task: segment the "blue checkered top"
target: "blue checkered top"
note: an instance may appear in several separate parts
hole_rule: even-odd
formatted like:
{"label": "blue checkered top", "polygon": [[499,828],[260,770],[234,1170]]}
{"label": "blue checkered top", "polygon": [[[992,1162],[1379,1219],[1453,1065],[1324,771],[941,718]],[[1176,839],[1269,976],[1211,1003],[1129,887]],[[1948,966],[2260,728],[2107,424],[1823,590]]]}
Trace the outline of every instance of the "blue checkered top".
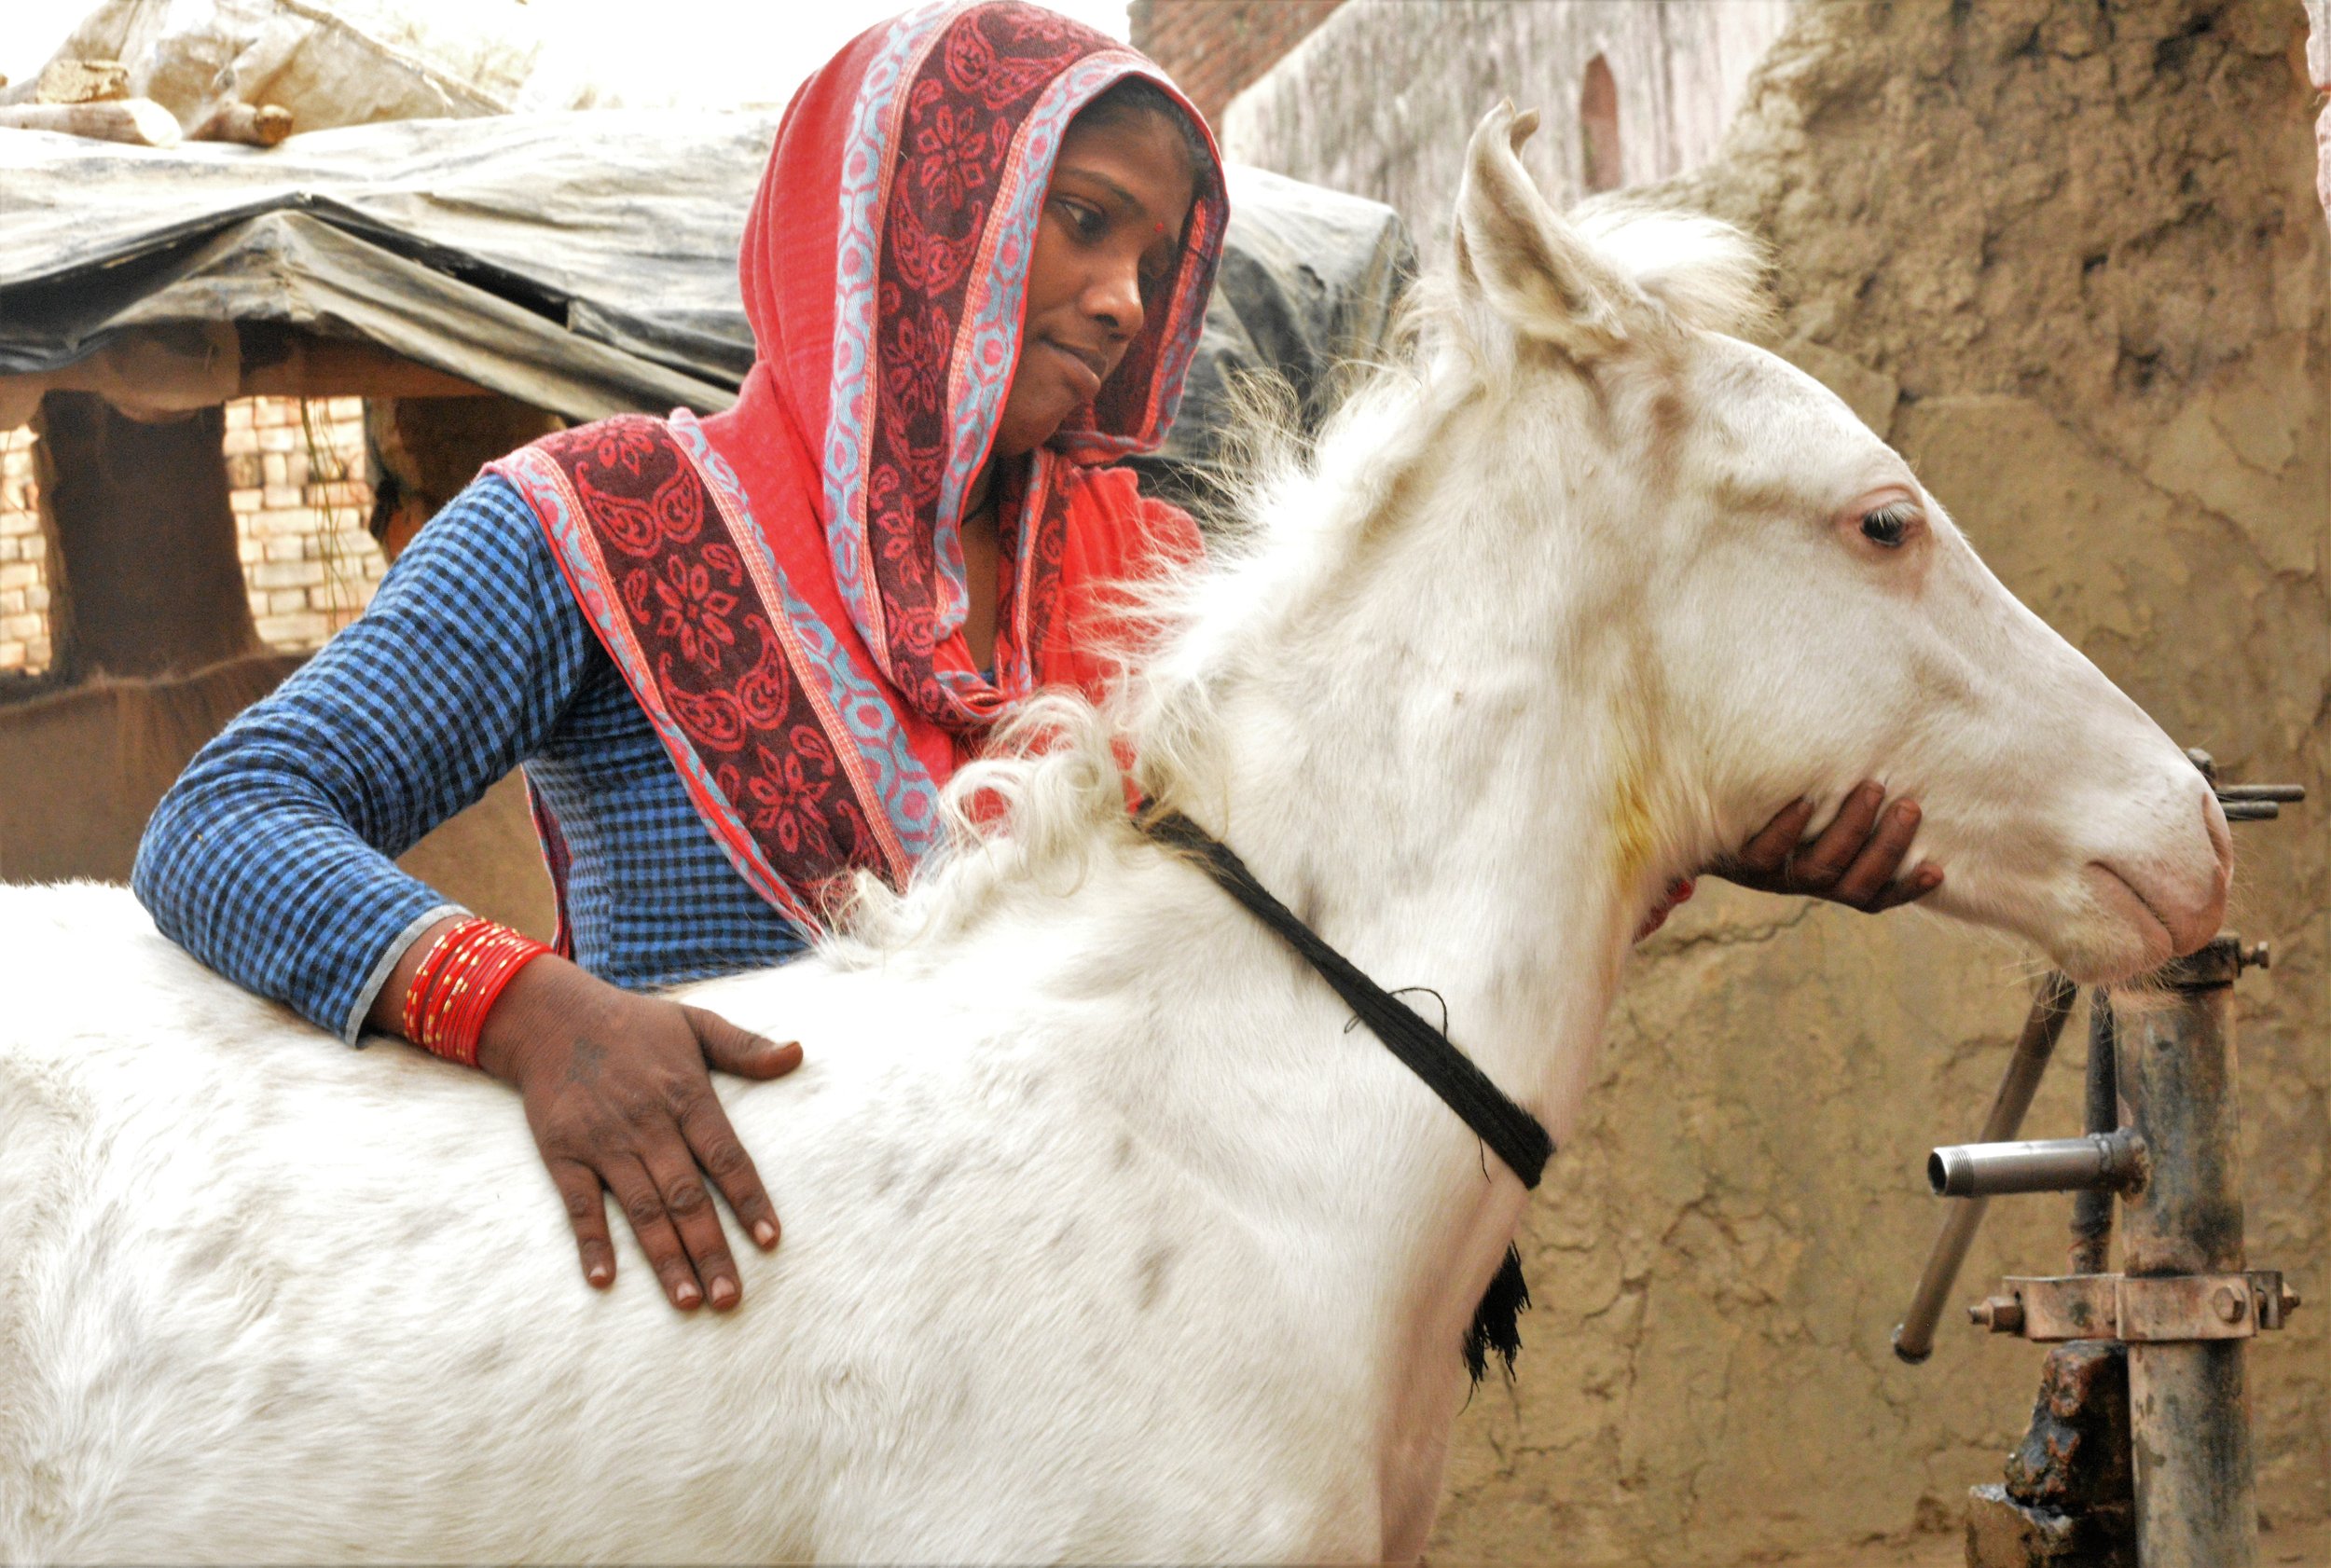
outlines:
{"label": "blue checkered top", "polygon": [[577,962],[614,984],[641,989],[767,965],[801,952],[803,937],[740,878],[688,802],[674,766],[564,584],[538,522],[511,486],[493,475],[476,480],[422,530],[387,575],[366,614],[204,748],[159,805],[142,840],[131,885],[161,930],[221,973],[353,1042],[385,976],[419,932],[456,906],[393,864],[397,856],[520,763],[558,818],[572,855],[568,908]]}

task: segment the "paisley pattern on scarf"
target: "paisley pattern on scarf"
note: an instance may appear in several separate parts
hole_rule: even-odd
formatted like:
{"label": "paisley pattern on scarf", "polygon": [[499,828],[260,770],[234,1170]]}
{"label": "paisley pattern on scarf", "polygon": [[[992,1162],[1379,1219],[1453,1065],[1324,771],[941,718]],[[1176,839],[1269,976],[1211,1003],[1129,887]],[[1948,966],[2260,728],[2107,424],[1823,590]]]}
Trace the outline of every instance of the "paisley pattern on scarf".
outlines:
{"label": "paisley pattern on scarf", "polygon": [[762,603],[779,612],[770,621],[785,632],[789,667],[797,670],[829,733],[848,742],[835,755],[851,780],[893,873],[917,860],[935,844],[940,825],[937,786],[914,750],[877,678],[862,668],[838,638],[793,591],[752,514],[749,499],[732,468],[706,438],[701,425],[686,410],[675,410],[668,428],[704,478]]}
{"label": "paisley pattern on scarf", "polygon": [[[827,730],[841,727],[830,690],[817,701],[823,676],[787,636],[797,605],[768,603],[744,557],[766,550],[756,538],[741,542],[699,465],[670,424],[643,416],[620,416],[547,437],[489,467],[516,485],[545,527],[562,571],[678,769],[697,811],[746,881],[805,929],[820,925],[824,888],[834,877],[863,868],[898,879],[909,863],[894,833],[877,832],[868,812],[869,789],[844,763]],[[555,821],[545,833],[546,845],[557,843]],[[935,791],[924,832],[935,823]]]}

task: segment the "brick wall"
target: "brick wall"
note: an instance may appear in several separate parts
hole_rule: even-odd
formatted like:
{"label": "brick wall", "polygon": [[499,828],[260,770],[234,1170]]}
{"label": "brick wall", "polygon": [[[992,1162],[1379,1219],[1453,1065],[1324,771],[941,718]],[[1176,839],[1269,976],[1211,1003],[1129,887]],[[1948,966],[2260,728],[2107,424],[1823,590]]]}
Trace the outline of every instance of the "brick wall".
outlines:
{"label": "brick wall", "polygon": [[1207,117],[1215,123],[1233,96],[1270,67],[1327,18],[1343,0],[1132,0],[1128,9],[1131,41],[1165,67]]}
{"label": "brick wall", "polygon": [[[281,652],[311,652],[363,611],[386,567],[379,548],[365,529],[373,500],[366,468],[361,399],[257,398],[228,403],[223,446],[238,532],[238,547],[256,629],[265,643]],[[47,570],[33,470],[32,431],[0,431],[0,675],[42,673],[51,663]]]}
{"label": "brick wall", "polygon": [[15,673],[36,674],[50,664],[45,544],[37,515],[37,489],[33,475],[32,435],[28,429],[0,432],[0,677]]}
{"label": "brick wall", "polygon": [[281,652],[311,651],[361,613],[386,568],[381,552],[366,530],[373,495],[366,475],[362,399],[255,398],[228,404],[224,448],[252,614],[261,640]]}

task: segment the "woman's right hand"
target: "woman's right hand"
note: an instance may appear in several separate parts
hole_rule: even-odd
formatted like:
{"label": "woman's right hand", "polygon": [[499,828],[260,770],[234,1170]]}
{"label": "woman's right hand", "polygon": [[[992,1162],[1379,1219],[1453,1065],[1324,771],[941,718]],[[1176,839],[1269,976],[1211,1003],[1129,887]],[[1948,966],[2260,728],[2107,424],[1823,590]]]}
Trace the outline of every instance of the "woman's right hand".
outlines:
{"label": "woman's right hand", "polygon": [[777,1245],[779,1227],[773,1204],[713,1091],[708,1067],[760,1080],[779,1077],[799,1066],[798,1043],[776,1044],[702,1009],[622,991],[553,955],[528,963],[498,998],[480,1035],[478,1066],[519,1089],[530,1125],[573,1229],[586,1281],[603,1289],[616,1271],[601,1189],[614,1195],[672,1303],[685,1311],[705,1302],[725,1311],[740,1300],[741,1283],[705,1177],[719,1188],[739,1222],[765,1251]]}
{"label": "woman's right hand", "polygon": [[[687,1311],[705,1302],[724,1311],[741,1300],[741,1282],[706,1178],[725,1197],[738,1220],[765,1251],[777,1245],[779,1229],[773,1204],[713,1091],[709,1067],[753,1079],[776,1079],[799,1066],[801,1047],[771,1042],[702,1009],[623,991],[548,954],[531,960],[508,983],[483,1024],[478,1066],[518,1088],[539,1151],[564,1203],[589,1285],[611,1286],[617,1268],[601,1192],[614,1193],[672,1304]],[[372,1021],[389,1031],[434,930],[422,936],[384,989]]]}

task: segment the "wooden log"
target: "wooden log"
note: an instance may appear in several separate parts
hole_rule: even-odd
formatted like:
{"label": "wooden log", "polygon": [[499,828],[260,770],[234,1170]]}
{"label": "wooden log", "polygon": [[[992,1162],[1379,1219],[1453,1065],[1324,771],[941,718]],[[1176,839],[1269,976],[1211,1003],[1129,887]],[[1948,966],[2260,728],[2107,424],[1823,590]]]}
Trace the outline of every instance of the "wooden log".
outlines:
{"label": "wooden log", "polygon": [[149,99],[131,99],[116,101],[69,104],[34,103],[0,106],[0,129],[34,130],[160,148],[175,146],[184,139],[178,123],[166,108]]}
{"label": "wooden log", "polygon": [[228,102],[220,103],[188,139],[199,141],[227,142],[267,147],[277,145],[294,131],[294,117],[292,111],[280,105]]}

